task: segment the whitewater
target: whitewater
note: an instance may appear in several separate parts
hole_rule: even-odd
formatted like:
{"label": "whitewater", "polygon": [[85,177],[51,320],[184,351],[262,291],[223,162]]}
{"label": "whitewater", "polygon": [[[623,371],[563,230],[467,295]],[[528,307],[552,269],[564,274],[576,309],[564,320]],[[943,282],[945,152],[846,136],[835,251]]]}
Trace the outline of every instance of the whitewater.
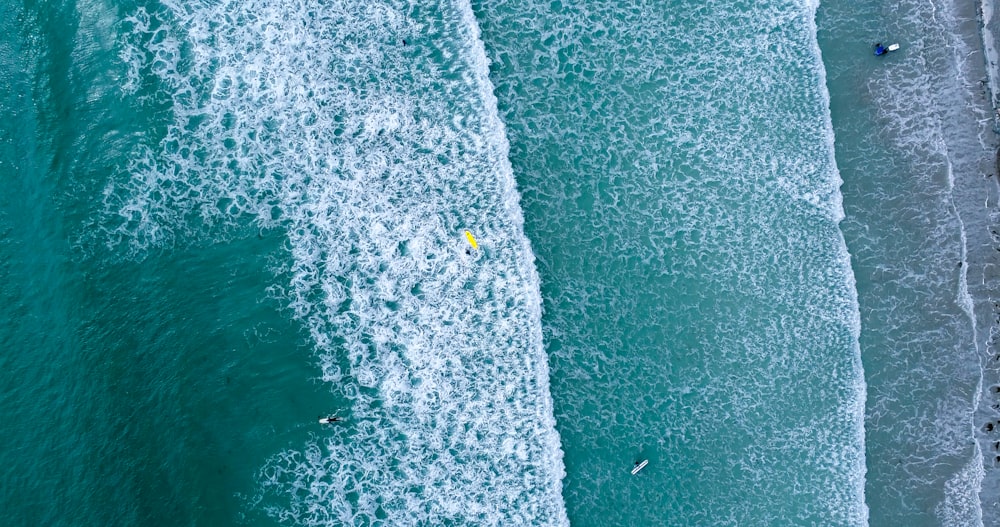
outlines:
{"label": "whitewater", "polygon": [[[784,516],[805,523],[823,517],[849,524],[864,523],[862,406],[864,387],[858,351],[858,312],[846,248],[836,225],[843,216],[812,4],[716,5],[659,20],[651,3],[630,11],[592,4],[586,13],[534,4],[278,3],[236,1],[139,7],[125,19],[121,51],[125,92],[170,116],[161,132],[137,147],[129,165],[105,187],[102,232],[111,249],[142,253],[203,238],[223,241],[251,229],[285,232],[288,260],[274,262],[277,281],[266,288],[304,325],[332,401],[351,422],[273,455],[258,472],[260,491],[245,499],[278,521],[297,524],[538,524],[675,521],[733,524]],[[623,77],[609,63],[589,78],[585,67],[573,66],[582,96],[546,88],[576,53],[600,52],[618,42]],[[514,170],[525,190],[551,301],[543,340],[542,289],[522,217]],[[592,220],[575,223],[577,198],[557,188],[590,178],[607,183],[591,198]],[[647,470],[645,486],[621,485],[632,456],[650,457],[662,469]],[[559,298],[581,294],[574,284],[620,289],[599,303],[568,304]],[[706,62],[702,40],[728,21],[738,21],[725,45]],[[717,107],[719,90],[756,78],[752,93]],[[522,146],[551,140],[556,152],[526,165]],[[609,121],[591,112],[592,128],[579,129],[574,105],[611,110]],[[635,501],[664,486],[676,497],[643,509]],[[596,379],[587,370],[607,352],[624,355]],[[561,44],[561,35],[585,34],[597,28],[588,47]],[[566,473],[556,421],[571,446],[571,471]],[[485,20],[493,58],[488,60],[475,17]],[[715,514],[734,494],[747,496],[723,518]],[[801,95],[778,106],[765,102],[790,89]],[[506,104],[499,105],[488,74],[496,75]],[[632,73],[652,56],[655,75]],[[511,152],[500,111],[520,148]],[[603,311],[616,305],[621,314],[609,325]],[[477,251],[464,242],[467,229],[481,242]],[[551,268],[554,261],[573,262],[571,272]],[[658,109],[660,114],[631,115],[632,109]],[[606,31],[594,19],[603,13],[611,22]],[[788,480],[800,490],[783,497]],[[573,507],[563,503],[563,478]],[[541,58],[562,47],[565,56]],[[634,99],[622,106],[615,93]]]}
{"label": "whitewater", "polygon": [[[140,251],[195,235],[203,227],[238,223],[248,215],[262,229],[283,228],[291,261],[270,288],[307,327],[325,382],[352,425],[332,428],[304,445],[277,453],[260,471],[262,493],[250,499],[279,520],[301,525],[388,523],[393,525],[472,524],[566,524],[560,484],[564,471],[548,387],[548,369],[541,338],[539,289],[498,114],[475,21],[468,3],[282,2],[165,3],[155,12],[140,8],[126,20],[127,88],[138,89],[144,78],[155,77],[160,87],[149,98],[166,98],[174,119],[160,139],[142,148],[122,178],[106,187],[106,211],[118,219],[107,238]],[[467,228],[478,238],[479,248],[471,251],[462,234]]]}
{"label": "whitewater", "polygon": [[[1000,520],[1000,310],[996,260],[1000,239],[996,43],[1000,30],[993,1],[761,0],[586,0],[364,0],[86,0],[40,5],[0,2],[0,179],[0,359],[7,446],[0,457],[10,476],[0,488],[0,509],[9,525],[229,524],[256,525],[997,525]],[[877,41],[902,45],[886,57],[871,53]]]}

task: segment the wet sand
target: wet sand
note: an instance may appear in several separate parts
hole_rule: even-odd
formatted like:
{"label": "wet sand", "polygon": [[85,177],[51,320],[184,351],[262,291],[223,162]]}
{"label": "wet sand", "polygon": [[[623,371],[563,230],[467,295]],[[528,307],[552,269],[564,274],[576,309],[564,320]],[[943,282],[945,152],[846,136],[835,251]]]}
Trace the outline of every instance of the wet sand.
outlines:
{"label": "wet sand", "polygon": [[975,20],[982,42],[981,60],[969,60],[971,79],[980,79],[974,90],[974,112],[984,116],[976,123],[984,150],[980,164],[980,175],[955,181],[956,206],[965,224],[967,253],[965,258],[969,293],[973,301],[977,328],[977,342],[981,353],[983,373],[980,402],[975,415],[977,435],[983,459],[984,479],[980,497],[983,509],[984,526],[1000,526],[1000,421],[1000,134],[1000,60],[997,52],[1000,39],[1000,21],[995,0],[982,0]]}

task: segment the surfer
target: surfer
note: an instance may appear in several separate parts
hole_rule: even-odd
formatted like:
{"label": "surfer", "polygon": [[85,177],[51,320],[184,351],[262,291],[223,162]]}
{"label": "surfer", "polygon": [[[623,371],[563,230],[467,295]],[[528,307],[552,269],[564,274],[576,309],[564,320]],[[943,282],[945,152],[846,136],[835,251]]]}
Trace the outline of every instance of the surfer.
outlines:
{"label": "surfer", "polygon": [[471,250],[478,250],[478,243],[476,239],[470,231],[466,230],[465,229],[464,233],[470,248],[466,248],[466,254],[469,255],[471,254]]}
{"label": "surfer", "polygon": [[890,52],[896,51],[900,49],[900,44],[896,43],[885,46],[881,43],[875,44],[874,53],[876,56],[880,56],[888,54]]}
{"label": "surfer", "polygon": [[330,424],[343,421],[343,418],[336,416],[331,416],[327,417],[319,417],[319,423],[324,424]]}

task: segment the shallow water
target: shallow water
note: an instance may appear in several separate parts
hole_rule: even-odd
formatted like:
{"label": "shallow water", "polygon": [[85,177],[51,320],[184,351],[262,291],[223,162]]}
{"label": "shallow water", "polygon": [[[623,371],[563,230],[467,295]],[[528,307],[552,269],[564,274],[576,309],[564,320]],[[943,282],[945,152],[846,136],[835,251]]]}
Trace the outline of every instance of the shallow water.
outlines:
{"label": "shallow water", "polygon": [[[983,522],[978,493],[983,479],[982,459],[974,434],[974,415],[982,376],[981,357],[984,346],[975,329],[990,319],[972,311],[982,300],[975,281],[984,283],[982,257],[967,250],[983,238],[981,199],[964,197],[984,180],[984,162],[992,159],[995,141],[982,95],[983,60],[973,7],[944,2],[903,2],[889,8],[876,3],[823,2],[818,21],[831,94],[838,166],[843,176],[846,219],[843,226],[857,279],[862,323],[861,346],[868,389],[866,428],[868,471],[866,492],[873,525],[975,525]],[[888,56],[858,58],[871,35],[904,43],[901,51]]]}

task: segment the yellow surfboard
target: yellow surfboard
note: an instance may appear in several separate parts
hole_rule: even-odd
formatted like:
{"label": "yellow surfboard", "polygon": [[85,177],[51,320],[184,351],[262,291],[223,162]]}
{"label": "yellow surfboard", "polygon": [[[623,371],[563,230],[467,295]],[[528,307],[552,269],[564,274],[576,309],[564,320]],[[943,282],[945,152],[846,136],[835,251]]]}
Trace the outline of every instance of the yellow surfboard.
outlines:
{"label": "yellow surfboard", "polygon": [[478,244],[475,238],[470,231],[466,230],[465,233],[466,238],[473,249],[479,250],[478,249]]}

